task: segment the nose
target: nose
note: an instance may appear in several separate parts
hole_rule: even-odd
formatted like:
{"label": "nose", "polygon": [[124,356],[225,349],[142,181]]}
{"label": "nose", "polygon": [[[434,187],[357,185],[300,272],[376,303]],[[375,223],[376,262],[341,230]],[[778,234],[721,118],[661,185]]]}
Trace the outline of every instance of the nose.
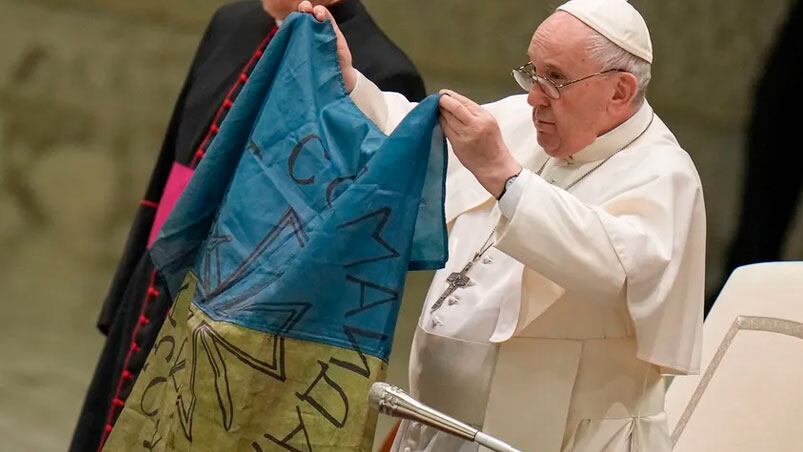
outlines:
{"label": "nose", "polygon": [[541,106],[545,107],[549,105],[550,98],[545,94],[539,83],[535,82],[537,83],[533,83],[528,93],[527,101],[530,106],[535,107]]}

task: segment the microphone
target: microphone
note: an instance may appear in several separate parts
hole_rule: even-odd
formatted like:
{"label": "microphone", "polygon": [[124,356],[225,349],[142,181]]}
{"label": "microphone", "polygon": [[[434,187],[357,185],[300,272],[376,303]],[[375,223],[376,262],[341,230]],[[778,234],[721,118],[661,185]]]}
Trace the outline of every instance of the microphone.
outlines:
{"label": "microphone", "polygon": [[418,401],[399,388],[384,382],[376,382],[371,385],[369,396],[369,401],[372,407],[383,414],[418,422],[459,437],[465,440],[475,442],[495,452],[522,452],[513,447],[464,423],[434,409]]}

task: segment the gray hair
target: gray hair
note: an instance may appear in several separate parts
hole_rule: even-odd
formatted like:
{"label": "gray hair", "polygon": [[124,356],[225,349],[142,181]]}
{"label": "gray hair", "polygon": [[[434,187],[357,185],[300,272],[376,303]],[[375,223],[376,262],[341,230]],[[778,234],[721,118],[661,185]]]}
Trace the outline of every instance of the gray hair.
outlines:
{"label": "gray hair", "polygon": [[637,80],[637,91],[634,101],[636,106],[641,105],[645,97],[647,88],[651,78],[651,64],[619,47],[603,35],[593,30],[592,30],[588,40],[587,49],[588,54],[591,60],[599,64],[601,71],[617,69],[633,74]]}

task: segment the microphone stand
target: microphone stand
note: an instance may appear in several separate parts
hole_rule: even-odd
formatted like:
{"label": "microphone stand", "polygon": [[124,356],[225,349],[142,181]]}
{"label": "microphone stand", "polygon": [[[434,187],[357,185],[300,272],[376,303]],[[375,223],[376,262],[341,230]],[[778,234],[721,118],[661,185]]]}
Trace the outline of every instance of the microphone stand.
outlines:
{"label": "microphone stand", "polygon": [[434,409],[420,402],[399,388],[383,382],[376,382],[371,387],[369,398],[372,407],[381,413],[391,416],[416,421],[442,431],[479,444],[494,452],[522,452],[508,444],[481,431]]}

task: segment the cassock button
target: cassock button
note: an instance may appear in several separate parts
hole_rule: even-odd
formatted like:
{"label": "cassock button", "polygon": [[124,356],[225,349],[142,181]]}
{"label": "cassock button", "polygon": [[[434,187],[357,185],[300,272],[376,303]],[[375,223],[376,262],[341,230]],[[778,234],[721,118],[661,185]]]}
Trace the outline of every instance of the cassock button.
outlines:
{"label": "cassock button", "polygon": [[448,305],[451,306],[456,304],[460,301],[455,297],[449,297],[447,301]]}
{"label": "cassock button", "polygon": [[412,452],[412,448],[408,446],[407,446],[402,450],[405,452]]}
{"label": "cassock button", "polygon": [[431,320],[432,326],[434,328],[438,327],[443,325],[443,321],[441,320],[439,316],[435,315],[436,316],[433,316]]}
{"label": "cassock button", "polygon": [[493,263],[493,259],[490,257],[486,257],[488,256],[484,257],[483,256],[482,263],[486,265],[491,265],[489,264]]}

